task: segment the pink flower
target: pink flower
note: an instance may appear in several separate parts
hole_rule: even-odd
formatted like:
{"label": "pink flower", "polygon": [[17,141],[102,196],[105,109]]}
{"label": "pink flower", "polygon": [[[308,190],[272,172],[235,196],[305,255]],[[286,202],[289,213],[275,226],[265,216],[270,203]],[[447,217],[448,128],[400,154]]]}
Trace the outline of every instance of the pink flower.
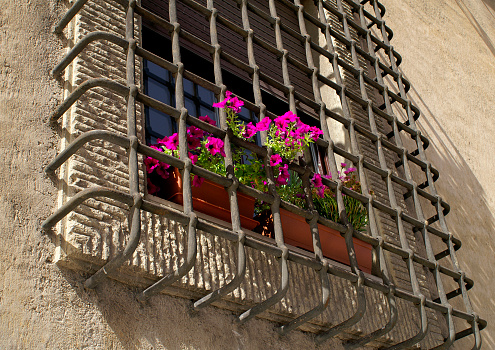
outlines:
{"label": "pink flower", "polygon": [[257,123],[256,127],[258,131],[262,131],[269,130],[271,122],[271,119],[268,117],[264,117],[261,121]]}
{"label": "pink flower", "polygon": [[165,137],[162,139],[158,139],[157,142],[158,144],[162,145],[166,148],[170,150],[177,150],[178,148],[178,135],[179,134],[175,133],[169,137]]}
{"label": "pink flower", "polygon": [[232,97],[232,93],[230,91],[226,91],[226,97],[223,101],[216,103],[213,104],[213,107],[224,108],[226,107],[232,109],[235,113],[239,113],[241,110],[241,108],[244,104],[244,102],[240,100],[236,97]]}
{"label": "pink flower", "polygon": [[341,163],[341,167],[344,168],[348,165],[345,163]]}
{"label": "pink flower", "polygon": [[216,126],[216,122],[213,120],[208,116],[200,116],[199,118],[200,120],[208,123],[214,126]]}
{"label": "pink flower", "polygon": [[279,154],[275,154],[270,157],[270,166],[275,166],[281,163],[282,163],[282,158]]}
{"label": "pink flower", "polygon": [[[203,130],[198,128],[194,126],[190,126],[187,130],[188,135],[189,135],[200,138],[204,136],[204,132]],[[199,117],[202,118],[204,117]]]}
{"label": "pink flower", "polygon": [[289,125],[290,123],[299,122],[300,120],[293,112],[289,111],[284,114],[284,115],[277,117],[274,121],[277,128],[281,130],[285,130]]}
{"label": "pink flower", "polygon": [[195,150],[196,148],[200,147],[201,143],[200,144],[200,140],[198,137],[191,135],[187,135],[187,141],[189,149]]}
{"label": "pink flower", "polygon": [[223,151],[224,143],[221,139],[219,139],[214,137],[210,137],[209,136],[208,141],[206,144],[207,149],[210,151],[211,155],[215,155],[219,153],[224,157],[226,156],[224,150]]}
{"label": "pink flower", "polygon": [[322,182],[322,178],[320,174],[314,174],[313,178],[311,180],[314,187],[319,188],[324,187],[324,184]]}
{"label": "pink flower", "polygon": [[188,151],[188,155],[191,160],[192,164],[194,165],[198,160],[198,155],[193,154],[189,152]]}
{"label": "pink flower", "polygon": [[356,168],[352,167],[350,168],[349,168],[343,172],[346,174],[346,175],[351,173],[357,170]]}
{"label": "pink flower", "polygon": [[323,131],[316,127],[310,127],[311,135],[311,136],[315,142],[318,138],[319,138],[319,136],[323,134]]}
{"label": "pink flower", "polygon": [[276,180],[277,184],[282,185],[286,185],[288,182],[290,175],[288,171],[288,164],[284,164],[283,166],[280,166],[279,171],[279,175]]}
{"label": "pink flower", "polygon": [[257,130],[257,129],[251,122],[245,126],[245,131],[242,136],[248,139],[252,137],[256,134]]}
{"label": "pink flower", "polygon": [[147,157],[146,159],[145,157],[144,163],[146,167],[147,173],[150,174],[159,166],[159,162],[158,160],[151,157]]}
{"label": "pink flower", "polygon": [[240,100],[236,97],[234,97],[230,100],[230,104],[228,107],[232,109],[235,113],[239,113],[241,110],[241,108],[244,104],[244,102]]}
{"label": "pink flower", "polygon": [[205,179],[198,176],[199,175],[194,175],[193,179],[192,184],[194,187],[199,187],[203,184],[204,180]]}
{"label": "pink flower", "polygon": [[231,93],[232,94],[230,91],[226,91],[226,98],[222,101],[217,103],[213,103],[212,107],[225,108],[231,97]]}
{"label": "pink flower", "polygon": [[159,166],[157,167],[156,168],[156,173],[162,177],[163,179],[167,179],[169,176],[169,172],[166,170],[171,166],[168,164],[163,162],[159,162]]}
{"label": "pink flower", "polygon": [[154,194],[160,191],[160,187],[157,186],[153,184],[149,178],[147,180],[147,185],[148,193],[150,194]]}

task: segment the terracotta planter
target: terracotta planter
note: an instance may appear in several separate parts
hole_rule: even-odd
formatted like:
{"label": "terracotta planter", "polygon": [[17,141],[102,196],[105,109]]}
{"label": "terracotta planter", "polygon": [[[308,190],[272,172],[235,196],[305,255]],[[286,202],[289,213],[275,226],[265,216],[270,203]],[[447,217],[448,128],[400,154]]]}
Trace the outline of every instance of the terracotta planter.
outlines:
{"label": "terracotta planter", "polygon": [[[195,211],[203,213],[227,222],[231,222],[230,202],[225,188],[215,183],[205,179],[204,183],[199,187],[192,187],[193,207]],[[183,205],[183,198],[182,181],[180,173],[177,168],[173,171],[169,171],[170,175],[166,180],[161,179],[159,187],[161,187],[160,196],[177,204]],[[238,192],[237,195],[241,224],[242,227],[251,230],[259,224],[253,219],[254,211],[255,199],[251,197]]]}
{"label": "terracotta planter", "polygon": [[[313,252],[313,241],[309,225],[304,218],[281,208],[280,210],[284,240],[288,244]],[[344,237],[337,231],[322,225],[318,224],[319,233],[323,256],[348,265],[350,264]],[[359,267],[363,272],[371,273],[372,263],[372,246],[356,238],[353,238],[354,246]],[[265,221],[261,226],[261,234],[268,236],[273,236],[273,220],[270,214],[271,225]]]}

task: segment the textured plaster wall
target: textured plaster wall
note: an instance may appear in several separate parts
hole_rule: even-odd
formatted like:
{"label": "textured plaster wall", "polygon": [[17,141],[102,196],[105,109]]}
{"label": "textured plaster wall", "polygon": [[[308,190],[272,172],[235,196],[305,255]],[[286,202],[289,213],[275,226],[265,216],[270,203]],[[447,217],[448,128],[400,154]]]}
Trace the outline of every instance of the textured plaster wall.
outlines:
{"label": "textured plaster wall", "polygon": [[[427,154],[428,159],[440,172],[437,191],[451,206],[451,214],[446,216],[450,231],[464,243],[457,254],[462,269],[476,282],[470,294],[474,309],[489,322],[487,330],[483,332],[484,349],[495,349],[495,275],[493,271],[495,264],[495,244],[494,240],[495,224],[495,184],[493,180],[495,165],[493,158],[495,151],[495,45],[495,0],[381,0],[387,9],[384,19],[394,32],[392,43],[403,58],[401,69],[412,84],[410,98],[422,111],[423,117],[418,124],[432,142]],[[472,339],[459,345],[460,350],[470,348]]]}

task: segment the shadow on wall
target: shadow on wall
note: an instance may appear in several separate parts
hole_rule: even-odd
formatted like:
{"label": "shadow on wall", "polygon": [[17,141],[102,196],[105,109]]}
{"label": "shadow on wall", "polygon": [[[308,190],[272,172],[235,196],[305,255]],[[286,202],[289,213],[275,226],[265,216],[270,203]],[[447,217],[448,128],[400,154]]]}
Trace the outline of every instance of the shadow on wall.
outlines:
{"label": "shadow on wall", "polygon": [[[445,217],[450,232],[462,241],[462,248],[456,252],[460,267],[475,283],[469,294],[474,311],[482,318],[488,321],[488,326],[482,333],[484,346],[495,349],[495,340],[493,336],[495,328],[490,320],[495,320],[495,299],[492,292],[494,287],[493,268],[495,264],[495,245],[492,235],[495,230],[495,218],[488,203],[485,191],[454,143],[446,132],[438,118],[434,114],[412,85],[408,95],[413,104],[419,107],[422,113],[417,122],[417,126],[430,141],[430,145],[426,151],[427,159],[441,174],[435,185],[438,193],[451,207],[450,213]],[[472,336],[459,341],[460,349],[471,348],[473,344]],[[466,312],[460,296],[451,300],[453,306]],[[447,283],[443,282],[447,292],[451,290],[453,283]],[[440,260],[441,265],[448,266],[451,264]],[[470,327],[466,324],[455,325],[457,327]]]}
{"label": "shadow on wall", "polygon": [[[289,349],[297,348],[313,350],[317,348],[311,336],[295,331],[281,338],[275,330],[272,323],[258,319],[252,320],[244,325],[237,324],[234,313],[211,306],[197,311],[192,310],[190,300],[163,295],[152,296],[146,303],[137,302],[136,296],[139,290],[133,290],[121,283],[108,279],[98,285],[95,290],[87,290],[82,286],[84,279],[77,278],[75,273],[67,271],[65,276],[83,302],[97,307],[98,313],[93,315],[91,323],[86,326],[99,330],[93,333],[101,338],[86,339],[90,346],[97,344],[103,348],[123,348],[131,350],[148,349],[224,349],[228,350]],[[341,343],[331,338],[325,344],[336,350],[343,350]]]}
{"label": "shadow on wall", "polygon": [[[495,56],[495,46],[494,44],[486,32],[465,4],[463,0],[456,0],[456,2],[469,21],[477,32],[493,55]],[[482,0],[485,5],[490,13],[495,16],[494,9],[495,11],[495,0]]]}

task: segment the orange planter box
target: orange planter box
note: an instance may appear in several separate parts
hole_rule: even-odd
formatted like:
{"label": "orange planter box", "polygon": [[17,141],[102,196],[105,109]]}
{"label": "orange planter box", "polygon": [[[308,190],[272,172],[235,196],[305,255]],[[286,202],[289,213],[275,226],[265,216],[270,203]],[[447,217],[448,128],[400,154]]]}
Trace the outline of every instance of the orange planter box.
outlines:
{"label": "orange planter box", "polygon": [[[282,227],[285,243],[313,252],[313,240],[309,225],[303,217],[292,213],[284,209],[280,208]],[[344,237],[337,231],[322,225],[318,224],[319,233],[321,246],[324,257],[349,265],[350,263],[347,252],[347,248]],[[364,272],[371,273],[372,263],[372,246],[356,238],[353,238],[354,247],[359,267]],[[269,236],[273,236],[273,228],[268,225],[263,225],[263,234]]]}
{"label": "orange planter box", "polygon": [[[227,191],[224,187],[205,179],[204,183],[199,187],[192,187],[193,206],[194,210],[200,212],[227,222],[231,222],[230,202]],[[170,175],[168,179],[163,180],[160,185],[163,189],[162,193],[166,199],[178,204],[183,205],[183,189],[181,175],[177,168],[173,171],[169,171]],[[238,192],[237,195],[241,224],[242,227],[251,230],[259,224],[253,219],[254,211],[255,199],[251,197]]]}

